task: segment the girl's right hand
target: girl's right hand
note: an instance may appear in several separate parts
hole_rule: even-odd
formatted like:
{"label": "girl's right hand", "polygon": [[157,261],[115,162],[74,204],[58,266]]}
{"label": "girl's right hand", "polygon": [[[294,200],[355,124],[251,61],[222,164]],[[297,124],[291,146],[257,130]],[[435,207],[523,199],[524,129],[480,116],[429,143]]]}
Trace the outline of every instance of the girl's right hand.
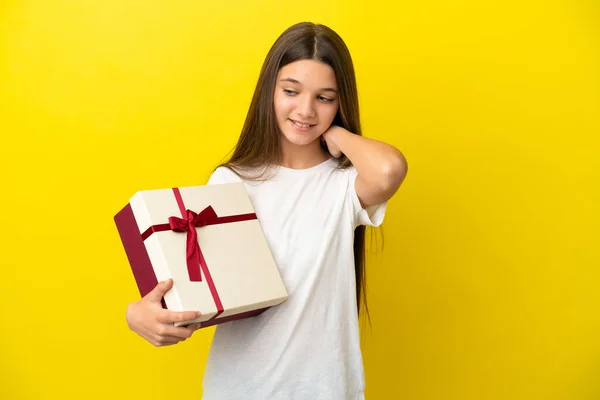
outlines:
{"label": "girl's right hand", "polygon": [[202,313],[193,311],[175,312],[162,308],[161,301],[164,295],[172,286],[172,278],[157,284],[155,288],[140,300],[130,304],[127,309],[126,318],[129,328],[155,346],[163,346],[172,345],[191,337],[194,331],[198,328],[199,324],[193,324],[186,327],[176,327],[172,324],[176,322],[192,320],[199,317]]}

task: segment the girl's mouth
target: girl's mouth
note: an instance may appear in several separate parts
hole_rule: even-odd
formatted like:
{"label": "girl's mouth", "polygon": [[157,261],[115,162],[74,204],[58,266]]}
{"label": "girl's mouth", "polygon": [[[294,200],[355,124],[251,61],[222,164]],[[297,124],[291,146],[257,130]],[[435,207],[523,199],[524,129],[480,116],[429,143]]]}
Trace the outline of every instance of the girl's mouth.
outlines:
{"label": "girl's mouth", "polygon": [[297,129],[302,130],[308,130],[316,125],[317,124],[312,124],[304,123],[290,119],[289,119],[291,122]]}

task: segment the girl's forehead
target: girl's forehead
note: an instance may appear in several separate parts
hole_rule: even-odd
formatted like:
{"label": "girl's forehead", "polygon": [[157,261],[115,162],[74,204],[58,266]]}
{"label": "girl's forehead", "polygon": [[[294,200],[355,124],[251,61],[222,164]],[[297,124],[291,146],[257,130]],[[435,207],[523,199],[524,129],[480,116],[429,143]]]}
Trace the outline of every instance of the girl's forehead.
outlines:
{"label": "girl's forehead", "polygon": [[286,65],[279,70],[277,78],[278,81],[284,81],[318,89],[323,88],[336,88],[336,80],[334,71],[328,64],[315,60],[300,60]]}

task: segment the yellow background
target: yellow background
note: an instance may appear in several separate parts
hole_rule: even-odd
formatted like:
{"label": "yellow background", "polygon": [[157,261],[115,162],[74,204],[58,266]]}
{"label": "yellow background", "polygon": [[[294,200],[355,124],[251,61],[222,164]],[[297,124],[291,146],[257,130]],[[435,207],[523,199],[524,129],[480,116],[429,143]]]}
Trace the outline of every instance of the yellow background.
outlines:
{"label": "yellow background", "polygon": [[264,56],[277,36],[290,25],[303,19],[328,24],[344,37],[355,59],[365,135],[393,143],[403,151],[410,163],[408,179],[389,206],[384,229],[385,249],[371,252],[368,277],[372,327],[362,332],[368,399],[600,399],[600,242],[599,237],[600,23],[598,2],[587,0],[353,2],[323,1],[52,1],[13,0],[0,2],[0,166],[2,194],[0,208],[0,399],[136,399],[199,398],[204,365],[213,329],[200,330],[192,339],[173,347],[155,349],[126,328],[125,306],[139,297],[112,219],[135,190],[203,184],[211,170],[233,146],[242,125]]}

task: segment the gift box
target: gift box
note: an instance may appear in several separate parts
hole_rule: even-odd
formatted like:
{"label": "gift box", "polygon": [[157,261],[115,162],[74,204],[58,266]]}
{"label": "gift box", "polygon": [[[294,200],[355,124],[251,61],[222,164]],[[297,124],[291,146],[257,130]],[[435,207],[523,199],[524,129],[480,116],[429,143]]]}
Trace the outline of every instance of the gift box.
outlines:
{"label": "gift box", "polygon": [[243,183],[228,183],[167,189],[139,191],[132,196],[128,204],[114,216],[114,220],[141,296],[145,296],[160,281],[173,278],[173,286],[163,297],[163,307],[175,311],[199,311],[203,314],[195,320],[175,323],[179,326],[201,321],[201,328],[237,319],[255,316],[267,309],[285,301],[288,295],[280,274]]}

